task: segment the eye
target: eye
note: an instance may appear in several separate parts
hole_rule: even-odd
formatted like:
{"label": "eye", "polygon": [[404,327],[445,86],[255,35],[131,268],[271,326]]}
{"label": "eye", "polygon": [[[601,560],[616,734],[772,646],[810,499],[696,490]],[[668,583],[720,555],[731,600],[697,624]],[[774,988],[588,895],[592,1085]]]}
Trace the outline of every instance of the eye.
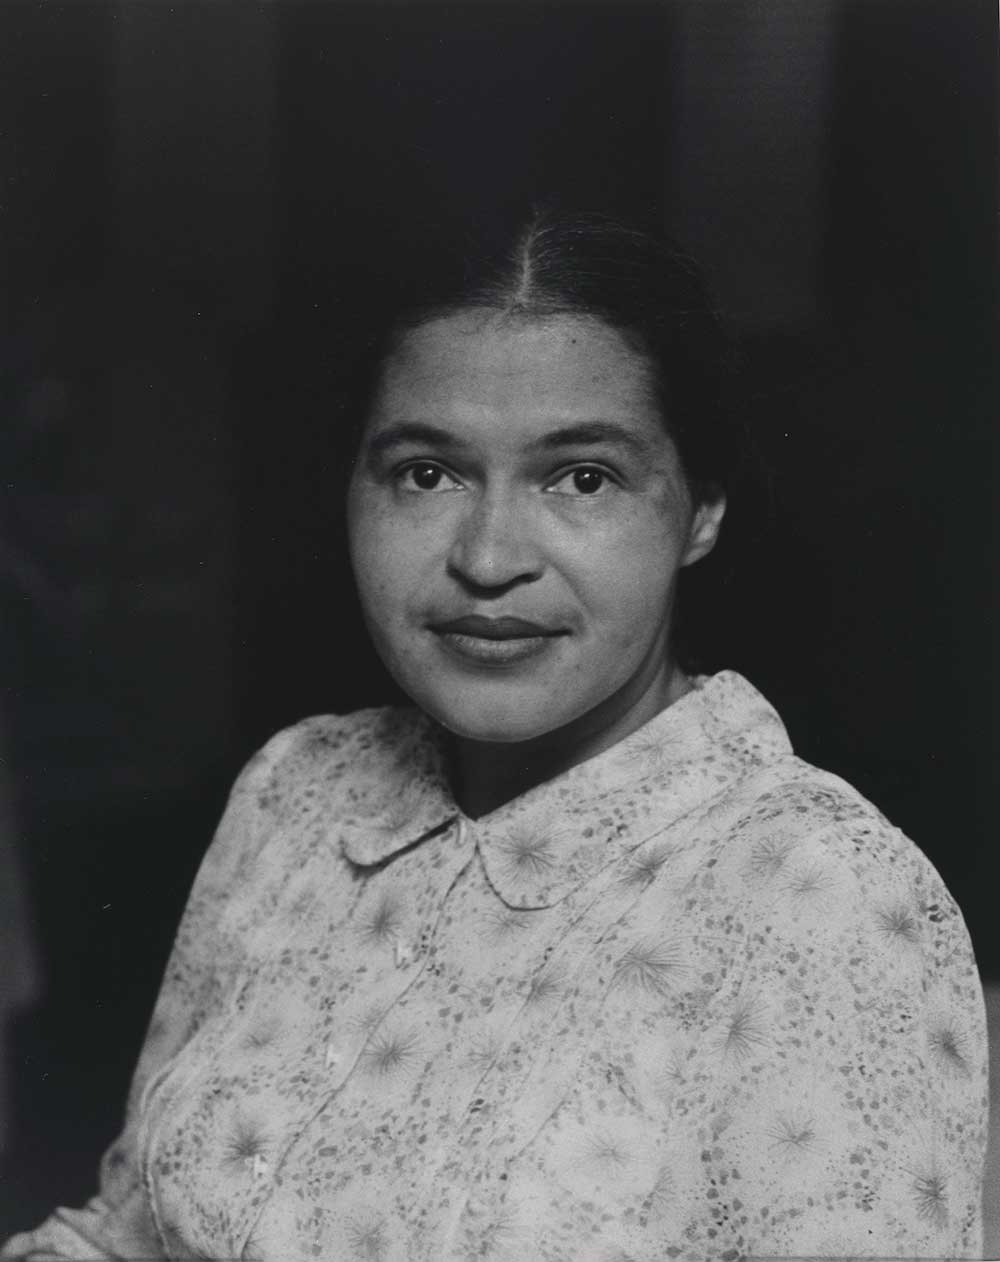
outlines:
{"label": "eye", "polygon": [[617,483],[609,472],[597,466],[581,465],[567,471],[552,483],[546,489],[554,493],[578,497],[592,497],[604,493]]}
{"label": "eye", "polygon": [[398,470],[396,477],[399,485],[403,490],[411,492],[441,492],[461,489],[460,485],[442,466],[430,461],[415,461]]}

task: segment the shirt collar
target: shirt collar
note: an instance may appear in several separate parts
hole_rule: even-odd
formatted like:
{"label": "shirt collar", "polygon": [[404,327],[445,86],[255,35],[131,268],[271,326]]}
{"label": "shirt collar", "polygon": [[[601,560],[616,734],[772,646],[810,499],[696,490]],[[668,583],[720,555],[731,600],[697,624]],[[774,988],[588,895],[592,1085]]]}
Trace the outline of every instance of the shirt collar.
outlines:
{"label": "shirt collar", "polygon": [[694,689],[623,740],[477,820],[466,820],[453,800],[446,778],[441,735],[435,724],[417,711],[381,710],[352,770],[349,809],[341,834],[344,853],[357,866],[376,866],[454,821],[463,819],[463,831],[477,844],[491,885],[508,905],[519,908],[552,906],[613,860],[707,801],[763,763],[792,752],[782,721],[761,694],[738,673],[727,671],[694,679]]}

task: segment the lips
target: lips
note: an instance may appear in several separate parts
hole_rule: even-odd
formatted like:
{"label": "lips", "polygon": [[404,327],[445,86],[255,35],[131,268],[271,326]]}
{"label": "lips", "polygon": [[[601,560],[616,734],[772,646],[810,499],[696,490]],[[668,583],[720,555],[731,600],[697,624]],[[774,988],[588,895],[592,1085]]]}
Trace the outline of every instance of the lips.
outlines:
{"label": "lips", "polygon": [[491,617],[480,615],[467,615],[454,619],[431,623],[431,629],[439,633],[459,635],[491,640],[503,640],[533,638],[540,636],[548,637],[564,634],[562,630],[513,616]]}
{"label": "lips", "polygon": [[445,652],[453,659],[459,660],[468,668],[511,668],[546,654],[567,631],[514,616],[490,617],[482,615],[467,615],[429,624]]}

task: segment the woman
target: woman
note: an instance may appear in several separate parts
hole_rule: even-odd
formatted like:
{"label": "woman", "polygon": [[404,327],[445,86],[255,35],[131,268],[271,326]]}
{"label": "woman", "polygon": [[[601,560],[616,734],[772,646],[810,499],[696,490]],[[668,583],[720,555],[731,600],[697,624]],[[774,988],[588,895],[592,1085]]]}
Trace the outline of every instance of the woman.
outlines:
{"label": "woman", "polygon": [[670,636],[678,575],[716,544],[725,506],[715,327],[694,271],[667,246],[598,217],[534,219],[499,266],[395,321],[353,397],[362,426],[348,494],[349,541],[362,604],[379,655],[416,706],[312,719],[276,736],[242,773],[191,895],[133,1084],[124,1133],[105,1158],[100,1198],[8,1243],[4,1256],[389,1259],[657,1259],[786,1255],[975,1256],[980,1248],[979,1202],[985,1126],[985,1032],[976,966],[959,912],[925,857],[847,784],[796,759],[775,711],[740,675],[688,678],[676,661]]}

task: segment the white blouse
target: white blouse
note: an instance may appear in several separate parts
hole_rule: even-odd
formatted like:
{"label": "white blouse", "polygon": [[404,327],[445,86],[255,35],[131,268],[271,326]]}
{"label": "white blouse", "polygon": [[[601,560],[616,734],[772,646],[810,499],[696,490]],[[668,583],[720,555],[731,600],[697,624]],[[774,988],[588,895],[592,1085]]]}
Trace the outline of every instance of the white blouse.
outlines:
{"label": "white blouse", "polygon": [[100,1197],[8,1242],[3,1258],[43,1251],[62,1258],[152,1257],[403,1262],[480,1259],[616,1262],[763,1256],[978,1256],[987,1109],[985,1016],[976,968],[962,916],[927,859],[848,784],[795,758],[777,714],[742,677],[726,671],[709,679],[616,746],[474,822],[460,813],[446,785],[439,734],[418,712],[383,709],[308,720],[274,738],[241,775],[191,894],[133,1084],[124,1134],[104,1158]]}

